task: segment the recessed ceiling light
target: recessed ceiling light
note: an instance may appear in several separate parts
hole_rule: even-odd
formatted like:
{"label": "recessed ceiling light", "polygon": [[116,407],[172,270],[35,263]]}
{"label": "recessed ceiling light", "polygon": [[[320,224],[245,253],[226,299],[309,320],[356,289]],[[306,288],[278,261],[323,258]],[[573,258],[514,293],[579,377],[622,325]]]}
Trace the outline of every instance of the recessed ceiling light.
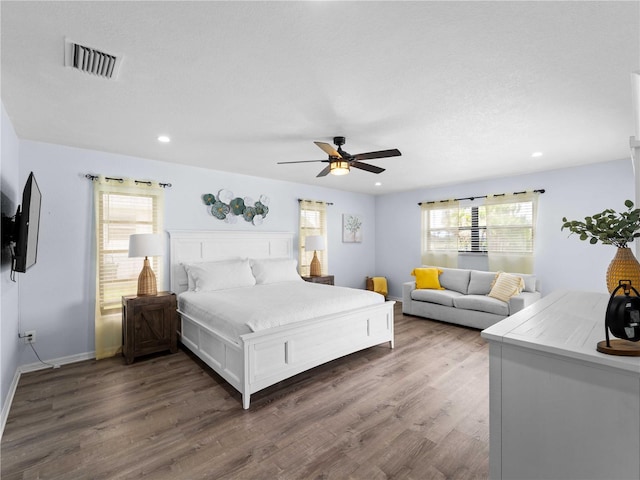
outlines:
{"label": "recessed ceiling light", "polygon": [[169,137],[164,135],[159,135],[161,136],[158,136],[157,140],[162,143],[166,143],[170,142],[170,138]]}
{"label": "recessed ceiling light", "polygon": [[373,185],[377,186],[381,186],[383,184],[381,182],[377,182]]}
{"label": "recessed ceiling light", "polygon": [[543,154],[543,152],[535,152],[531,154],[531,157],[535,158],[537,157],[541,157]]}

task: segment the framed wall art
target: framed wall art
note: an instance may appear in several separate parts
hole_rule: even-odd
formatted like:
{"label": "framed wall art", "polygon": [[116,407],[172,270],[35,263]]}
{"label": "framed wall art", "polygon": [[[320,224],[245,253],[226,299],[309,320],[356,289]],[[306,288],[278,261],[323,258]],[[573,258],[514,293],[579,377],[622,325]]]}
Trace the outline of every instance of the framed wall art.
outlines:
{"label": "framed wall art", "polygon": [[361,215],[357,214],[343,214],[343,243],[358,243],[362,242],[362,220]]}

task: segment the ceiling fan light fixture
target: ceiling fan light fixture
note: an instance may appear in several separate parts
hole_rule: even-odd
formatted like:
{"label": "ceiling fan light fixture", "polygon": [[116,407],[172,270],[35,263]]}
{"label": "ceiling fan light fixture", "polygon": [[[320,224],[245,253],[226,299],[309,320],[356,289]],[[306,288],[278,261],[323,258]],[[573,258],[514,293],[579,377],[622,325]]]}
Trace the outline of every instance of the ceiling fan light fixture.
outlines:
{"label": "ceiling fan light fixture", "polygon": [[382,158],[400,156],[401,152],[397,149],[390,149],[386,150],[369,152],[352,155],[342,150],[341,146],[345,143],[345,137],[334,137],[334,142],[338,149],[333,148],[330,144],[324,142],[316,141],[314,143],[329,156],[328,160],[305,160],[281,162],[276,163],[281,164],[308,163],[316,162],[329,163],[316,176],[317,178],[324,177],[330,173],[334,175],[347,175],[352,167],[376,174],[383,173],[385,169],[361,161]]}
{"label": "ceiling fan light fixture", "polygon": [[349,162],[344,160],[330,161],[330,173],[334,175],[345,175],[349,173],[350,169]]}

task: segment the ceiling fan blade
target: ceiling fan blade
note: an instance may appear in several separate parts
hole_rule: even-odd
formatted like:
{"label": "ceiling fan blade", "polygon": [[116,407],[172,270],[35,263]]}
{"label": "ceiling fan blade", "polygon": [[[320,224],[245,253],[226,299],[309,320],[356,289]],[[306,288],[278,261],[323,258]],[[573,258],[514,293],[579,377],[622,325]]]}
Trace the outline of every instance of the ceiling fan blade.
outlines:
{"label": "ceiling fan blade", "polygon": [[358,168],[369,172],[378,174],[383,172],[386,170],[383,168],[368,164],[359,162],[358,161],[354,161],[350,163],[351,168],[352,167]]}
{"label": "ceiling fan blade", "polygon": [[291,161],[281,162],[277,162],[277,164],[286,164],[305,163],[324,162],[329,162],[329,160],[322,159],[324,160],[317,160],[299,161]]}
{"label": "ceiling fan blade", "polygon": [[323,169],[317,176],[318,177],[323,177],[327,175],[330,171],[330,169],[331,165],[329,165]]}
{"label": "ceiling fan blade", "polygon": [[401,152],[397,149],[391,149],[387,150],[373,152],[370,152],[357,154],[353,156],[354,160],[363,160],[381,158],[392,157],[397,156],[401,156]]}
{"label": "ceiling fan blade", "polygon": [[326,153],[330,156],[333,157],[342,158],[342,157],[334,147],[333,147],[329,144],[328,143],[315,141],[314,143]]}

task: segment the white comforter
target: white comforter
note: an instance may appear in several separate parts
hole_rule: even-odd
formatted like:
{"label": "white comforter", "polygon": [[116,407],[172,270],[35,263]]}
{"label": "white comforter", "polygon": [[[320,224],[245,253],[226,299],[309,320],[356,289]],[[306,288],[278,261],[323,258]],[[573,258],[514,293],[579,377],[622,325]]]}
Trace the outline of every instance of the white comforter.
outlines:
{"label": "white comforter", "polygon": [[178,296],[178,307],[181,312],[235,340],[242,334],[253,332],[367,306],[383,303],[386,299],[381,295],[371,291],[326,285],[300,281],[292,281],[214,291],[193,292],[189,291],[182,293]]}

